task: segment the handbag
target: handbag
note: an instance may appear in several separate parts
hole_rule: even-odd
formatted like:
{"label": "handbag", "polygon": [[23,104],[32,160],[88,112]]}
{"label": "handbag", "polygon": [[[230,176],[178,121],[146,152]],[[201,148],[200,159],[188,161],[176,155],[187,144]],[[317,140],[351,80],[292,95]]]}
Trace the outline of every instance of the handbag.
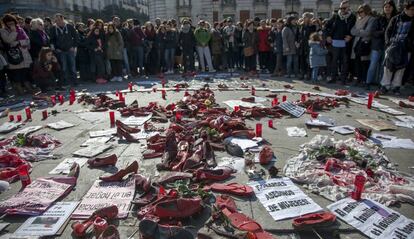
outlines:
{"label": "handbag", "polygon": [[243,48],[244,56],[248,57],[254,55],[254,48],[252,47],[246,47],[244,49]]}
{"label": "handbag", "polygon": [[12,65],[17,65],[23,62],[24,61],[23,54],[19,46],[14,46],[16,47],[10,47],[5,51],[8,63]]}

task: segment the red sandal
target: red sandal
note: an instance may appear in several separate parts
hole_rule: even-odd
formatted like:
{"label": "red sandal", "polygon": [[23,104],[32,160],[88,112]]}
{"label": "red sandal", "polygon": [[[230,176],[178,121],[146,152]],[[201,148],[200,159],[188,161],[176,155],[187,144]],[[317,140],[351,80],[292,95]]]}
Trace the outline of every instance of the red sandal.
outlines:
{"label": "red sandal", "polygon": [[209,189],[216,192],[226,193],[238,196],[245,196],[247,197],[253,195],[253,188],[247,185],[243,185],[238,183],[233,183],[225,184],[215,183],[211,185],[206,187],[206,189]]}
{"label": "red sandal", "polygon": [[332,225],[336,220],[336,215],[333,214],[329,212],[324,212],[320,213],[314,213],[308,214],[294,219],[293,218],[292,225],[295,229],[299,229],[304,230],[316,227],[327,226]]}

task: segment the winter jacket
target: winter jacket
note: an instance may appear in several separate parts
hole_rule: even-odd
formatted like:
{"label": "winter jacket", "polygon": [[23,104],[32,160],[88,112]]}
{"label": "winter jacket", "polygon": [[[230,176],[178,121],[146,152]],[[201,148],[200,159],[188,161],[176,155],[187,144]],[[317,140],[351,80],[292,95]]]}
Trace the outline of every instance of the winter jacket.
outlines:
{"label": "winter jacket", "polygon": [[257,52],[258,40],[258,36],[257,31],[251,32],[247,30],[246,29],[243,33],[243,42],[244,48],[251,47],[253,47],[255,52],[256,54]]}
{"label": "winter jacket", "polygon": [[180,31],[179,36],[179,44],[182,48],[184,53],[185,52],[193,52],[197,42],[196,41],[193,31],[190,29],[188,32]]}
{"label": "winter jacket", "polygon": [[389,46],[391,42],[397,41],[404,42],[407,51],[413,53],[414,51],[414,18],[411,18],[408,16],[403,12],[402,13],[392,18],[386,30],[385,34],[385,38],[386,46]]}
{"label": "winter jacket", "polygon": [[79,32],[78,35],[78,45],[77,49],[76,60],[78,64],[89,64],[90,60],[90,56],[88,46],[88,40],[85,32]]}
{"label": "winter jacket", "polygon": [[236,26],[235,33],[235,38],[236,46],[241,47],[243,46],[243,30],[238,30]]}
{"label": "winter jacket", "polygon": [[29,36],[31,45],[30,48],[29,52],[30,52],[32,59],[36,59],[39,57],[39,53],[42,47],[49,47],[50,45],[50,41],[49,37],[46,32],[38,31],[31,31]]}
{"label": "winter jacket", "polygon": [[[56,62],[42,62],[36,61],[33,67],[32,77],[36,84],[41,85],[49,84],[51,81],[56,80],[60,70],[60,65]],[[47,68],[47,64],[48,65],[51,64],[53,68],[49,71]]]}
{"label": "winter jacket", "polygon": [[307,56],[309,52],[309,39],[311,34],[317,31],[317,29],[315,25],[301,25],[298,32],[299,52],[302,56]]}
{"label": "winter jacket", "polygon": [[291,27],[286,27],[288,26],[284,27],[282,31],[283,45],[283,55],[292,55],[296,54],[296,48],[295,41],[296,37],[294,32]]}
{"label": "winter jacket", "polygon": [[[96,54],[101,54],[104,56],[106,46],[105,41],[105,39],[100,35],[97,36],[93,34],[90,34],[87,38],[87,42],[86,46],[91,54],[91,55]],[[101,47],[102,51],[95,51],[96,48],[100,47]]]}
{"label": "winter jacket", "polygon": [[166,32],[163,40],[163,44],[166,50],[167,49],[175,49],[177,45],[178,41],[178,39],[177,32],[175,30],[171,30]]}
{"label": "winter jacket", "polygon": [[[371,16],[366,16],[364,17],[368,19],[362,19],[366,21],[363,25],[358,24],[358,21],[361,21],[361,19],[357,20],[357,22],[351,30],[351,34],[354,36],[353,47],[353,51],[350,58],[354,59],[355,57],[355,47],[360,40],[364,41],[365,42],[370,42],[371,38],[371,33],[375,20],[375,18]],[[363,56],[362,55],[361,60],[365,60],[365,61],[370,59],[369,55],[367,56]]]}
{"label": "winter jacket", "polygon": [[18,27],[17,27],[20,32],[25,36],[22,40],[17,40],[18,35],[17,31],[12,32],[5,28],[0,29],[0,35],[3,40],[3,42],[7,45],[6,48],[9,47],[14,47],[19,45],[19,49],[21,50],[23,57],[23,61],[19,64],[15,65],[9,64],[9,69],[13,70],[18,69],[29,68],[32,62],[32,60],[31,56],[29,52],[30,42],[29,38],[23,30],[22,28]]}
{"label": "winter jacket", "polygon": [[197,42],[197,46],[201,46],[203,47],[208,46],[209,42],[211,38],[211,34],[207,29],[201,28],[197,28],[194,33]]}
{"label": "winter jacket", "polygon": [[272,29],[269,34],[269,41],[272,45],[272,49],[273,53],[277,53],[278,54],[283,53],[283,42],[282,31],[278,31],[276,28],[272,28]]}
{"label": "winter jacket", "polygon": [[324,34],[326,37],[330,37],[334,40],[344,40],[346,35],[351,35],[351,32],[350,32],[356,21],[356,18],[354,14],[351,14],[349,17],[345,19],[341,19],[338,14],[334,14],[327,22],[325,26]]}
{"label": "winter jacket", "polygon": [[50,41],[51,45],[53,45],[54,49],[60,50],[65,52],[70,50],[68,49],[72,48],[77,47],[79,39],[78,34],[75,28],[70,24],[64,24],[66,25],[62,28],[61,28],[57,26],[53,26],[50,31]]}
{"label": "winter jacket", "polygon": [[143,47],[145,38],[145,36],[140,26],[136,26],[128,32],[128,43],[130,47]]}
{"label": "winter jacket", "polygon": [[123,60],[123,51],[124,45],[121,33],[118,31],[116,31],[111,34],[107,34],[106,39],[106,53],[107,59],[112,60]]}
{"label": "winter jacket", "polygon": [[322,47],[320,42],[309,41],[309,46],[310,50],[309,55],[309,63],[311,68],[318,67],[323,67],[327,65],[326,62],[326,55],[328,54],[328,50]]}
{"label": "winter jacket", "polygon": [[222,54],[224,51],[223,49],[224,45],[224,41],[222,35],[219,30],[214,29],[212,30],[211,39],[211,54],[216,55]]}
{"label": "winter jacket", "polygon": [[266,52],[270,51],[270,46],[268,40],[270,29],[271,28],[265,27],[266,28],[259,27],[257,28],[258,38],[258,51],[261,52]]}
{"label": "winter jacket", "polygon": [[233,50],[235,50],[236,45],[237,47],[236,30],[237,30],[235,26],[233,25],[229,26],[227,26],[223,28],[222,35],[223,35],[224,45],[227,50],[230,48],[228,47],[233,47]]}
{"label": "winter jacket", "polygon": [[375,19],[370,33],[371,37],[371,49],[379,51],[380,50],[384,50],[385,46],[385,31],[387,27],[389,21],[388,20],[385,16],[380,16]]}

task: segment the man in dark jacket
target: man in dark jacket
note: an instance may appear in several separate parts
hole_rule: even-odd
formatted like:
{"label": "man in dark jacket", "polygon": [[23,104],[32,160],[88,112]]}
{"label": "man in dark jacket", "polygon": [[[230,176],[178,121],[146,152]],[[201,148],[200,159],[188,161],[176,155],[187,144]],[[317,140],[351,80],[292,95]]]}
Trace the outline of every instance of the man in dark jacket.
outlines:
{"label": "man in dark jacket", "polygon": [[131,72],[133,75],[137,75],[137,68],[139,68],[139,72],[140,74],[144,74],[144,46],[145,36],[141,28],[141,25],[139,20],[134,18],[133,23],[133,28],[129,31],[128,36],[128,43],[130,48],[131,60],[130,64],[131,68]]}
{"label": "man in dark jacket", "polygon": [[182,50],[183,55],[183,59],[184,71],[185,73],[193,71],[195,71],[195,67],[194,66],[195,62],[194,55],[194,49],[196,45],[196,40],[189,21],[184,19],[182,28],[179,34],[179,44]]}
{"label": "man in dark jacket", "polygon": [[55,25],[51,28],[50,33],[50,38],[51,46],[54,50],[61,66],[64,77],[64,81],[73,85],[77,85],[77,77],[75,56],[76,54],[76,48],[78,44],[78,34],[75,28],[70,24],[66,23],[64,16],[60,14],[55,14]]}
{"label": "man in dark jacket", "polygon": [[352,48],[352,37],[350,32],[356,21],[355,15],[351,12],[349,2],[345,0],[341,2],[340,7],[338,13],[333,15],[328,21],[325,27],[324,33],[326,37],[326,41],[330,44],[332,44],[332,63],[330,71],[330,75],[328,78],[328,83],[336,81],[337,74],[339,70],[341,74],[340,78],[345,85],[349,73],[348,68],[350,60],[350,52]]}
{"label": "man in dark jacket", "polygon": [[317,30],[315,25],[311,24],[311,19],[313,18],[313,14],[309,12],[306,12],[302,15],[303,21],[302,25],[299,28],[299,35],[298,39],[299,43],[299,50],[298,48],[299,56],[299,57],[300,79],[304,79],[306,80],[310,79],[310,70],[308,61],[309,59],[309,38],[312,33],[316,32],[316,30]]}

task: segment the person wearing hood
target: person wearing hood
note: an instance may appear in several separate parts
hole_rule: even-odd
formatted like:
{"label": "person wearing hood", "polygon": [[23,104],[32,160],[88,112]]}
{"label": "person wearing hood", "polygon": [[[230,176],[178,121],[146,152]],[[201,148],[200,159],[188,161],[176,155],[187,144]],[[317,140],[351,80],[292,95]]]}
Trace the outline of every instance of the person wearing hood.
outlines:
{"label": "person wearing hood", "polygon": [[196,47],[196,40],[189,21],[188,20],[184,20],[179,35],[179,45],[182,51],[183,55],[183,59],[184,73],[191,72],[195,71],[195,69],[194,48]]}
{"label": "person wearing hood", "polygon": [[341,1],[340,7],[338,13],[333,15],[327,22],[325,26],[324,34],[326,38],[327,43],[332,45],[332,60],[330,69],[330,73],[328,77],[328,83],[332,83],[335,82],[339,72],[340,72],[340,80],[345,84],[349,74],[350,51],[352,44],[351,28],[355,25],[356,19],[355,15],[350,11],[350,5],[348,0]]}
{"label": "person wearing hood", "polygon": [[[198,25],[198,28],[194,31],[195,38],[197,42],[197,51],[199,59],[199,63],[201,67],[202,71],[205,71],[207,66],[210,72],[215,72],[215,70],[212,64],[212,60],[209,45],[209,43],[211,39],[211,33],[209,29],[209,25],[205,21],[201,20]],[[206,63],[207,60],[207,65]]]}
{"label": "person wearing hood", "polygon": [[400,95],[400,88],[402,84],[402,79],[405,71],[409,63],[410,58],[414,52],[414,0],[407,0],[404,5],[404,9],[402,12],[391,19],[385,33],[385,41],[387,48],[385,58],[384,74],[381,83],[381,91],[384,95],[391,89],[395,95]]}

